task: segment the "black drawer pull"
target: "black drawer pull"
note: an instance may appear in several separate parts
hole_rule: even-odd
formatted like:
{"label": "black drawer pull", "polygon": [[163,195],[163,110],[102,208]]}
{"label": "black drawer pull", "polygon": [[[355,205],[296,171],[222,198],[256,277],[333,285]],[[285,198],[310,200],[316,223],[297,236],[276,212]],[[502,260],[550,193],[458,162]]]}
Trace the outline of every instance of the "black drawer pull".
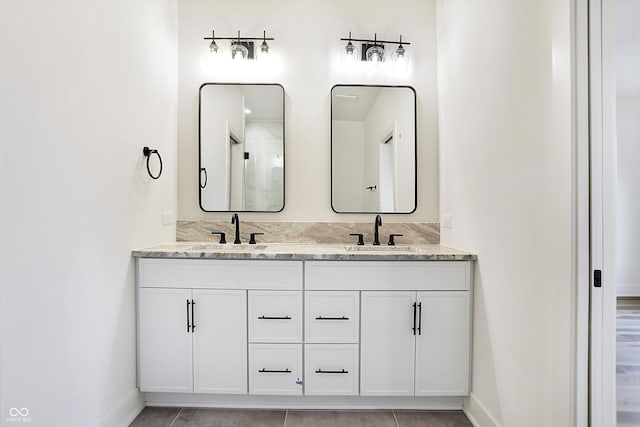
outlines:
{"label": "black drawer pull", "polygon": [[262,373],[291,373],[292,371],[287,368],[288,369],[282,370],[269,370],[264,368],[260,370],[257,372]]}
{"label": "black drawer pull", "polygon": [[318,374],[348,374],[349,372],[344,369],[340,370],[341,371],[333,370],[326,370],[318,369],[314,372]]}
{"label": "black drawer pull", "polygon": [[349,318],[344,316],[340,317],[325,317],[319,316],[314,319],[316,320],[349,320]]}
{"label": "black drawer pull", "polygon": [[418,304],[419,311],[418,320],[418,335],[421,335],[422,314],[422,306],[421,302],[419,303]]}
{"label": "black drawer pull", "polygon": [[413,309],[413,324],[412,329],[413,335],[416,335],[416,320],[417,308],[417,304],[415,301],[412,305]]}
{"label": "black drawer pull", "polygon": [[196,325],[195,324],[194,316],[195,306],[196,305],[194,300],[192,298],[191,303],[191,329],[192,333],[194,333]]}
{"label": "black drawer pull", "polygon": [[190,312],[190,302],[187,298],[186,303],[186,318],[187,328],[187,332],[190,332],[191,327],[190,322],[190,316],[189,318]]}
{"label": "black drawer pull", "polygon": [[289,316],[261,316],[257,318],[260,320],[289,320],[293,319]]}

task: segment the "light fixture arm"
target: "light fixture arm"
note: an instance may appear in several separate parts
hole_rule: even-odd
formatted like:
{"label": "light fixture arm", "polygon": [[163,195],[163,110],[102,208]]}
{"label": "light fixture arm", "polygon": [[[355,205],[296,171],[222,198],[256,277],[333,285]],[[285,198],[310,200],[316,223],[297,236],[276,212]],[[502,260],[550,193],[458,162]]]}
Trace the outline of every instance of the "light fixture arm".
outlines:
{"label": "light fixture arm", "polygon": [[351,41],[368,43],[372,43],[378,45],[387,43],[391,44],[404,45],[410,45],[410,42],[403,41],[401,35],[399,41],[381,40],[377,40],[377,34],[374,34],[374,39],[359,39],[351,37],[351,32],[349,32],[349,38],[341,38],[340,41]]}
{"label": "light fixture arm", "polygon": [[212,31],[212,37],[204,37],[203,40],[221,40],[244,41],[272,41],[276,39],[272,37],[267,38],[265,30],[263,37],[240,37],[240,30],[237,37],[215,37],[214,31]]}

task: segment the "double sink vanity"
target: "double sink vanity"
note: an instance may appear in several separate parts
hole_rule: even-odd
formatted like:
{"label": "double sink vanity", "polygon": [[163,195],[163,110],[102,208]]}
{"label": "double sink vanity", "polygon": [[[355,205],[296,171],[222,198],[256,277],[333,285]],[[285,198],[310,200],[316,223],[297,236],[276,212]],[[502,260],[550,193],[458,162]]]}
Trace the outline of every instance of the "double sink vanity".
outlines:
{"label": "double sink vanity", "polygon": [[469,390],[472,272],[472,263],[476,256],[439,245],[364,245],[284,243],[222,244],[211,242],[182,242],[137,250],[138,331],[138,383],[150,403],[199,404],[215,406],[376,407],[384,406],[450,409],[459,409]]}
{"label": "double sink vanity", "polygon": [[[415,90],[408,86],[335,85],[331,90],[331,207],[335,213],[376,214],[373,230],[363,223],[251,223],[241,240],[239,215],[233,214],[231,223],[217,221],[176,227],[179,242],[132,251],[137,261],[138,385],[149,405],[243,407],[460,409],[469,392],[471,341],[472,272],[474,255],[439,245],[438,224],[413,222],[385,224],[385,236],[380,235],[381,214],[411,214],[417,209],[417,122]],[[281,212],[285,203],[285,90],[280,84],[206,83],[199,88],[199,206],[204,212]],[[436,199],[422,201],[437,206]]]}

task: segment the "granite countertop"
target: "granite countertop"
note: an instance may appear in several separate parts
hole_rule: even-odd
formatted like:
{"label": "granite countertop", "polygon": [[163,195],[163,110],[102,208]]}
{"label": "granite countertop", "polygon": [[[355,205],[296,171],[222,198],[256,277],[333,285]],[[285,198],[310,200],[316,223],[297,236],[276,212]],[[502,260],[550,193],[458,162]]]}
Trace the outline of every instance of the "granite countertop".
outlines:
{"label": "granite countertop", "polygon": [[438,244],[420,244],[389,246],[385,245],[377,246],[367,245],[363,246],[339,244],[293,243],[259,243],[255,245],[242,244],[238,245],[230,244],[220,244],[208,242],[178,242],[137,249],[132,251],[133,257],[148,258],[177,258],[200,259],[268,259],[291,260],[404,260],[417,261],[421,260],[438,261],[460,261],[477,260],[477,255]]}

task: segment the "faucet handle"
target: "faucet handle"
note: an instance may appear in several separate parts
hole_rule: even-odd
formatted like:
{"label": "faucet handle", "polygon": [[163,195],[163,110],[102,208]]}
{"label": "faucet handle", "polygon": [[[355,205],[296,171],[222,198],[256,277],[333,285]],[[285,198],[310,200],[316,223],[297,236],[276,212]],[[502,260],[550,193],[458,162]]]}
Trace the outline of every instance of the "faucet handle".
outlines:
{"label": "faucet handle", "polygon": [[220,235],[220,238],[219,243],[222,244],[226,244],[227,242],[226,243],[225,233],[223,232],[214,231],[210,233],[216,235]]}
{"label": "faucet handle", "polygon": [[358,241],[357,245],[364,245],[364,241],[363,234],[361,233],[351,233],[348,235],[353,236],[358,236]]}
{"label": "faucet handle", "polygon": [[256,232],[254,233],[250,233],[250,237],[249,244],[256,244],[256,241],[255,236],[258,235],[262,235],[265,233],[261,232]]}
{"label": "faucet handle", "polygon": [[388,245],[390,246],[394,246],[395,244],[394,237],[399,237],[404,235],[400,234],[390,234],[389,237]]}

